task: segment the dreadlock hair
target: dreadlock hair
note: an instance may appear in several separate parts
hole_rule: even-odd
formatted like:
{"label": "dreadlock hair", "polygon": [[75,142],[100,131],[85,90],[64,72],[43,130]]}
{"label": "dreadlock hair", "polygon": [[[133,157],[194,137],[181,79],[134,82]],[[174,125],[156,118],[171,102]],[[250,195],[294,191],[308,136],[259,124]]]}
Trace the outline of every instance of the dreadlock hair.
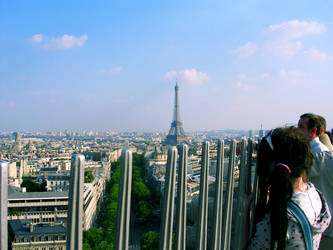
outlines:
{"label": "dreadlock hair", "polygon": [[[293,190],[293,186],[292,179],[307,175],[312,164],[312,155],[309,143],[311,139],[304,132],[294,127],[276,128],[263,139],[259,146],[258,155],[258,165],[257,172],[259,180],[259,198],[256,211],[256,215],[260,213],[266,212],[270,213],[271,231],[271,249],[284,249],[286,244],[286,236],[288,225],[287,210],[287,206],[292,196]],[[267,204],[267,197],[269,198]],[[270,190],[268,195],[268,190]]]}

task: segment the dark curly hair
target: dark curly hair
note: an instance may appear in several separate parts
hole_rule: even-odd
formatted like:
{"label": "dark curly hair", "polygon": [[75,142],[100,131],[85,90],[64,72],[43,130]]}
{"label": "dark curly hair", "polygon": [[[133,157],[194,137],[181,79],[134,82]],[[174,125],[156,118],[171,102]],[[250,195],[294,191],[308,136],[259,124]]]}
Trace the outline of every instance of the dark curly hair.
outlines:
{"label": "dark curly hair", "polygon": [[[286,234],[288,225],[287,212],[287,205],[292,196],[293,190],[292,178],[303,177],[307,176],[312,164],[312,154],[310,146],[310,137],[300,130],[294,127],[275,128],[270,134],[262,139],[258,151],[258,159],[257,172],[259,180],[259,197],[256,212],[256,221],[262,219],[263,215],[268,212],[271,214],[270,220],[271,222],[271,248],[284,249],[286,242]],[[289,167],[290,171],[285,167],[277,166],[278,163],[283,163]]]}

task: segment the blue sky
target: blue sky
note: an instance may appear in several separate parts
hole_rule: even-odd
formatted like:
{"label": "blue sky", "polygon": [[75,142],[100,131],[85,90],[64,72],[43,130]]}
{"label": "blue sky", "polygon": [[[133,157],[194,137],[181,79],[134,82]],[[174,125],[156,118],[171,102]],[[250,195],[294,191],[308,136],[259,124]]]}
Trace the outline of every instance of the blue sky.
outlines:
{"label": "blue sky", "polygon": [[70,129],[76,131],[88,130],[145,131],[168,131],[172,119],[175,81],[178,80],[180,87],[181,118],[185,131],[213,129],[259,129],[262,123],[263,128],[268,129],[287,124],[296,124],[301,113],[312,112],[324,115],[329,129],[333,128],[333,78],[332,74],[333,58],[333,3],[325,1],[207,1],[22,1],[1,0],[0,5],[0,102],[1,130],[26,131]]}

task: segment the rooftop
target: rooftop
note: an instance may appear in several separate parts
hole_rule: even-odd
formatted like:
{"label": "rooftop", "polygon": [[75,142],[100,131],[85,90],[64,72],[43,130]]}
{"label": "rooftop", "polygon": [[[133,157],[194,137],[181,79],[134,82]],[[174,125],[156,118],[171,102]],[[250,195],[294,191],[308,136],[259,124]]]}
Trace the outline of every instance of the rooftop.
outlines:
{"label": "rooftop", "polygon": [[[54,225],[50,224],[34,224],[32,225],[32,220],[9,220],[8,223],[10,229],[15,235],[16,236],[21,236],[29,234],[30,235],[35,235],[56,234],[65,234],[66,232],[66,226],[65,228],[62,222],[64,221],[59,221],[59,223],[55,223]],[[30,226],[32,226],[33,230],[30,230]]]}
{"label": "rooftop", "polygon": [[8,200],[25,199],[29,200],[30,199],[41,199],[60,198],[68,198],[68,191],[56,192],[24,192],[20,191],[20,189],[9,185],[8,188]]}

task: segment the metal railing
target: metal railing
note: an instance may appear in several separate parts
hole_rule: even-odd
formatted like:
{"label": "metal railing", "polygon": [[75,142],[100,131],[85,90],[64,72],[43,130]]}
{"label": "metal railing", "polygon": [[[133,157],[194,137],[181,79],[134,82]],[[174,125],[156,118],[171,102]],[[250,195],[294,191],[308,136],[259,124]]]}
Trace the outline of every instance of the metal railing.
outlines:
{"label": "metal railing", "polygon": [[[196,238],[197,238],[196,249],[240,249],[244,248],[250,234],[253,223],[254,206],[250,202],[250,197],[255,197],[256,187],[257,187],[255,173],[253,157],[254,143],[252,140],[242,140],[241,144],[241,152],[240,156],[236,156],[236,152],[237,142],[233,140],[230,146],[229,159],[228,174],[226,183],[225,184],[223,175],[224,169],[224,141],[218,141],[217,166],[215,188],[215,192],[213,230],[213,239],[211,244],[207,243],[208,237],[208,196],[209,154],[210,142],[204,142],[202,146],[202,161],[200,181],[199,220]],[[176,230],[175,245],[175,249],[186,250],[186,182],[188,145],[182,144],[179,148],[180,153],[178,162],[178,151],[175,146],[169,147],[168,152],[167,167],[165,181],[163,208],[161,216],[160,241],[159,250],[172,250],[172,234],[174,227]],[[175,228],[173,225],[174,219],[175,188],[176,170],[178,166],[178,178]],[[129,230],[117,230],[120,238],[129,238]],[[122,168],[131,169],[126,160],[124,165],[122,163]],[[128,183],[127,177],[123,174],[121,182]],[[130,197],[130,193],[125,194],[120,192],[119,196],[126,197]],[[124,249],[128,249],[127,245],[123,245],[122,247],[118,246],[117,250]],[[124,216],[122,212],[123,208],[120,205],[119,215]],[[236,167],[238,167],[238,178],[235,180]],[[126,217],[130,218],[129,210],[127,206],[127,213]],[[125,223],[125,222],[118,219],[118,223]],[[226,184],[226,191],[223,190]]]}
{"label": "metal railing", "polygon": [[6,250],[8,247],[8,227],[7,223],[8,205],[8,169],[9,163],[4,161],[0,161],[0,196],[1,194],[0,201],[0,218],[1,222],[0,229],[0,239],[1,237],[0,249],[2,249]]}
{"label": "metal railing", "polygon": [[[242,249],[248,239],[253,225],[254,202],[249,203],[249,197],[256,199],[257,186],[253,159],[254,143],[251,139],[247,141],[243,139],[241,143],[241,155],[236,157],[237,142],[233,140],[230,146],[228,171],[226,183],[223,175],[224,171],[225,145],[224,141],[218,141],[217,164],[216,174],[212,232],[212,240],[208,243],[208,196],[209,154],[210,142],[204,142],[202,146],[202,160],[200,181],[199,218],[196,237],[197,239],[196,246],[198,250],[209,249]],[[175,249],[186,250],[186,205],[187,183],[187,166],[188,148],[187,144],[180,144],[179,149],[179,157],[177,147],[173,146],[169,147],[165,183],[163,209],[161,215],[160,239],[159,250],[172,250],[172,233],[175,228]],[[83,155],[77,154],[72,156],[71,171],[67,233],[67,249],[82,249],[83,188],[84,168],[85,159]],[[132,152],[124,149],[122,153],[117,225],[116,250],[133,249],[129,244],[131,192],[132,174]],[[1,244],[1,249],[7,249],[7,237],[8,232],[7,225],[7,197],[8,163],[0,160],[1,208],[1,226],[0,230]],[[178,169],[178,178],[176,212],[174,208],[175,202],[175,190],[177,167]],[[238,165],[239,178],[235,178],[235,170]],[[173,225],[174,219],[174,210],[176,214],[175,227]]]}

